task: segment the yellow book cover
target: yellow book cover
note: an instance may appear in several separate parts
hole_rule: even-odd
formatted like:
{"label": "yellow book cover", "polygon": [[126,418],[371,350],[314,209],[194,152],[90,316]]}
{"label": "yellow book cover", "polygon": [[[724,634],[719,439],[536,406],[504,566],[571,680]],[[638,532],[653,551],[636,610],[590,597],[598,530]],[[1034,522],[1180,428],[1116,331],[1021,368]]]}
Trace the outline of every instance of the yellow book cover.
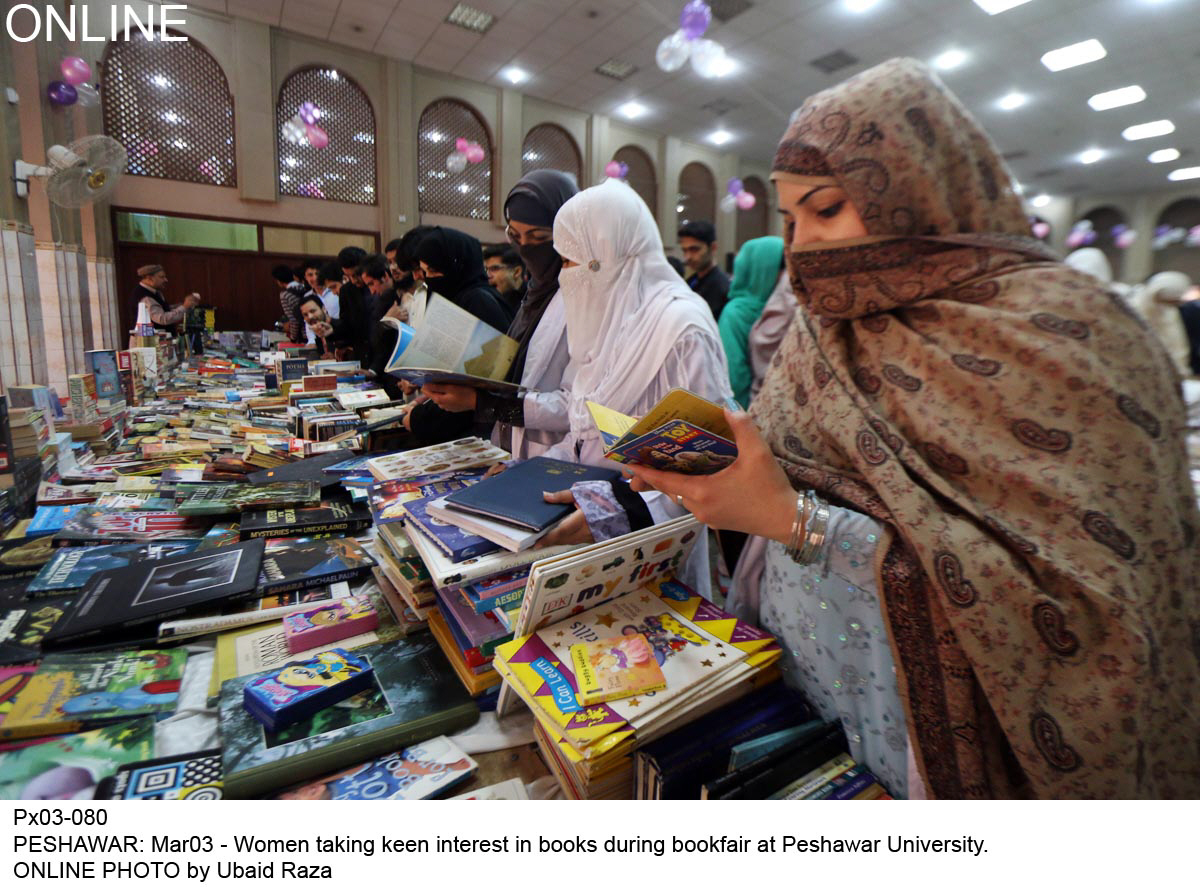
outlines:
{"label": "yellow book cover", "polygon": [[631,634],[571,645],[569,652],[578,686],[576,697],[581,705],[588,705],[666,689],[666,680],[654,656],[654,652],[644,634]]}

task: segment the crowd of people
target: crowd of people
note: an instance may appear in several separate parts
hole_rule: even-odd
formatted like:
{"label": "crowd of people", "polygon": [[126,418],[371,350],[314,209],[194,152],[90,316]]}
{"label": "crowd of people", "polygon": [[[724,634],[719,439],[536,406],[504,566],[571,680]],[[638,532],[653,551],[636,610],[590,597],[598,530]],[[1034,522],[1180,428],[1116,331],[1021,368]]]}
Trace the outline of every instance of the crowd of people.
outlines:
{"label": "crowd of people", "polygon": [[[289,337],[360,361],[389,389],[413,401],[404,422],[420,445],[476,433],[490,436],[519,459],[540,455],[600,465],[604,452],[587,400],[636,417],[677,386],[727,406],[739,457],[723,471],[698,477],[631,467],[628,482],[582,484],[545,497],[578,507],[546,543],[600,540],[688,511],[712,528],[746,535],[726,607],[770,630],[783,644],[785,675],[828,718],[842,721],[853,752],[899,796],[1187,797],[1200,793],[1200,603],[1200,516],[1188,471],[1180,377],[1200,371],[1182,276],[1157,276],[1127,299],[1079,263],[1065,264],[1031,234],[1029,220],[995,145],[937,77],[916,61],[892,60],[807,100],[783,136],[772,168],[785,235],[745,243],[725,276],[712,223],[692,221],[677,233],[687,279],[668,261],[657,224],[637,194],[617,179],[581,191],[567,174],[542,169],[522,177],[504,201],[507,243],[487,247],[451,228],[418,226],[374,256],[348,247],[335,260],[275,269]],[[395,336],[385,316],[419,327],[426,293],[437,293],[518,341],[508,378],[517,394],[442,383],[409,393],[383,373]],[[711,576],[706,551],[699,547],[684,579],[707,593]]]}

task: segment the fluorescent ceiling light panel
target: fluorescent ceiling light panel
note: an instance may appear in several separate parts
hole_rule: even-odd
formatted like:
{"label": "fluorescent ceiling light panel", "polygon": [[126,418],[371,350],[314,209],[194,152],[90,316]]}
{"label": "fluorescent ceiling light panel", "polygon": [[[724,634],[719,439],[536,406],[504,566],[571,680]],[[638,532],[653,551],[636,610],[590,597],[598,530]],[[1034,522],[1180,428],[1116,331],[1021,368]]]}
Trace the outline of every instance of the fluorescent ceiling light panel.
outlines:
{"label": "fluorescent ceiling light panel", "polygon": [[619,114],[628,119],[635,119],[641,117],[646,113],[647,109],[644,105],[636,101],[629,101],[620,106],[617,110]]}
{"label": "fluorescent ceiling light panel", "polygon": [[721,146],[731,141],[733,137],[731,133],[723,128],[721,128],[711,133],[708,137],[709,141],[716,145]]}
{"label": "fluorescent ceiling light panel", "polygon": [[1086,165],[1095,163],[1102,159],[1106,155],[1103,150],[1096,148],[1092,148],[1082,152],[1079,156],[1079,162]]}
{"label": "fluorescent ceiling light panel", "polygon": [[524,70],[514,66],[510,66],[503,71],[504,78],[514,85],[521,83],[528,79],[528,74]]}
{"label": "fluorescent ceiling light panel", "polygon": [[1102,44],[1097,39],[1090,39],[1081,42],[1047,52],[1041,58],[1042,63],[1051,71],[1056,72],[1099,60],[1105,57],[1107,53]]}
{"label": "fluorescent ceiling light panel", "polygon": [[848,12],[859,14],[867,12],[878,5],[879,0],[844,0],[844,6]]}
{"label": "fluorescent ceiling light panel", "polygon": [[1030,202],[1032,206],[1039,208],[1047,206],[1052,200],[1048,194],[1043,193],[1036,196]]}
{"label": "fluorescent ceiling light panel", "polygon": [[1093,110],[1102,111],[1137,103],[1145,100],[1146,94],[1140,86],[1133,85],[1097,94],[1089,98],[1088,103]]}
{"label": "fluorescent ceiling light panel", "polygon": [[996,15],[1031,1],[1029,0],[974,0],[975,4],[989,15]]}
{"label": "fluorescent ceiling light panel", "polygon": [[1028,100],[1027,96],[1019,92],[1013,91],[1002,97],[997,103],[998,107],[1003,110],[1008,111],[1014,110],[1024,105]]}
{"label": "fluorescent ceiling light panel", "polygon": [[1177,160],[1180,156],[1180,151],[1175,148],[1166,148],[1152,152],[1148,157],[1148,161],[1152,163],[1163,163]]}
{"label": "fluorescent ceiling light panel", "polygon": [[444,21],[457,26],[481,34],[486,32],[491,27],[495,20],[492,14],[472,7],[464,3],[458,3]]}
{"label": "fluorescent ceiling light panel", "polygon": [[1168,174],[1168,179],[1172,181],[1181,181],[1193,179],[1200,179],[1200,166],[1196,167],[1182,168],[1175,170]]}
{"label": "fluorescent ceiling light panel", "polygon": [[1122,131],[1123,138],[1130,141],[1157,137],[1175,132],[1175,126],[1172,121],[1164,119],[1131,126]]}
{"label": "fluorescent ceiling light panel", "polygon": [[952,49],[944,52],[933,59],[933,63],[934,67],[944,71],[952,70],[961,66],[967,59],[967,54],[961,50],[957,49]]}

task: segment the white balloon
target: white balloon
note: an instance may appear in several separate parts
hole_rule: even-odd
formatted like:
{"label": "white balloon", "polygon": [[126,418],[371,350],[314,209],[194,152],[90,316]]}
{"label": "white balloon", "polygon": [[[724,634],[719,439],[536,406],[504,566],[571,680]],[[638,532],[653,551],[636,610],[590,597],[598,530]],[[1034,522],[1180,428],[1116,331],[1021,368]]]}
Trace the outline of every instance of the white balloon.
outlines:
{"label": "white balloon", "polygon": [[99,104],[100,100],[99,92],[93,87],[86,83],[81,83],[76,86],[78,104],[84,107],[93,107]]}
{"label": "white balloon", "polygon": [[733,213],[737,208],[737,201],[735,196],[726,194],[719,203],[720,210],[725,213]]}
{"label": "white balloon", "polygon": [[691,50],[691,60],[694,71],[701,77],[712,78],[720,76],[726,63],[726,52],[723,46],[715,41],[705,38],[694,41]]}
{"label": "white balloon", "polygon": [[656,62],[662,70],[672,72],[681,68],[687,61],[692,50],[692,44],[681,31],[677,31],[660,41],[656,51]]}
{"label": "white balloon", "polygon": [[307,143],[307,134],[306,129],[303,123],[297,124],[295,117],[285,122],[281,127],[281,136],[283,140],[292,144],[301,145]]}
{"label": "white balloon", "polygon": [[468,161],[466,153],[456,151],[449,154],[446,159],[446,166],[449,171],[455,173],[460,173],[466,168]]}

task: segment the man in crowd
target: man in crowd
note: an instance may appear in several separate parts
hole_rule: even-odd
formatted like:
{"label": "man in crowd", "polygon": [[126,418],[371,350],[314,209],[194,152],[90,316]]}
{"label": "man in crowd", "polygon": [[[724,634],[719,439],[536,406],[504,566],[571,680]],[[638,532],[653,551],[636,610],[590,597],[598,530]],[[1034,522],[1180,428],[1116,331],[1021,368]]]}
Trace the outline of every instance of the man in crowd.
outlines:
{"label": "man in crowd", "polygon": [[183,302],[174,306],[169,306],[162,292],[162,288],[169,282],[163,266],[156,264],[150,264],[137,268],[139,282],[134,291],[134,318],[136,319],[139,305],[144,305],[148,309],[151,320],[156,330],[166,331],[173,334],[178,333],[178,326],[184,319],[188,310],[197,307],[201,301],[200,295],[194,293],[186,296]]}
{"label": "man in crowd", "polygon": [[281,263],[272,268],[272,277],[279,289],[279,298],[284,320],[284,332],[289,342],[298,343],[303,335],[303,321],[299,308],[299,302],[306,287],[295,279],[293,268]]}
{"label": "man in crowd", "polygon": [[524,299],[528,286],[525,274],[525,269],[515,248],[510,244],[485,245],[483,252],[484,263],[490,285],[498,291],[514,315]]}
{"label": "man in crowd", "polygon": [[352,329],[352,333],[348,332],[346,339],[354,347],[354,357],[366,366],[369,359],[371,334],[376,320],[371,314],[373,310],[372,297],[362,279],[360,266],[367,253],[361,247],[347,246],[338,252],[337,263],[342,268],[343,278],[340,294],[341,314]]}
{"label": "man in crowd", "polygon": [[332,321],[328,314],[320,297],[310,293],[300,300],[300,308],[303,318],[309,332],[309,342],[317,347],[321,359],[331,359],[336,358],[333,346],[333,334]]}
{"label": "man in crowd", "polygon": [[687,222],[678,231],[678,242],[686,266],[691,273],[687,280],[688,285],[707,302],[715,318],[719,319],[721,311],[726,303],[730,280],[724,271],[715,264],[717,253],[716,231],[712,222],[701,220]]}

